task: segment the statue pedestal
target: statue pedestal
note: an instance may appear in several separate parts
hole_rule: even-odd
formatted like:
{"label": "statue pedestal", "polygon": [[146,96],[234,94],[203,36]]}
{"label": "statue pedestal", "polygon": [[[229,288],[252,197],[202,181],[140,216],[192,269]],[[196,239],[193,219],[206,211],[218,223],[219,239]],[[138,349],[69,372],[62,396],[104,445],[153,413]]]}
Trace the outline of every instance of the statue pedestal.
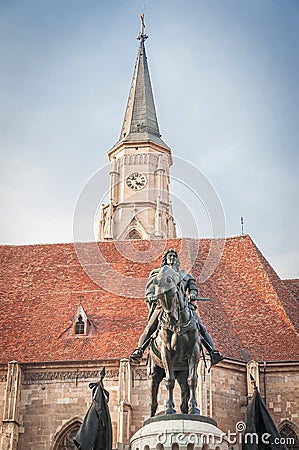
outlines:
{"label": "statue pedestal", "polygon": [[199,450],[203,449],[216,450],[228,450],[228,444],[225,438],[225,434],[218,428],[216,423],[213,419],[203,416],[183,414],[169,415],[157,416],[149,419],[144,422],[144,426],[135,433],[131,439],[131,450]]}

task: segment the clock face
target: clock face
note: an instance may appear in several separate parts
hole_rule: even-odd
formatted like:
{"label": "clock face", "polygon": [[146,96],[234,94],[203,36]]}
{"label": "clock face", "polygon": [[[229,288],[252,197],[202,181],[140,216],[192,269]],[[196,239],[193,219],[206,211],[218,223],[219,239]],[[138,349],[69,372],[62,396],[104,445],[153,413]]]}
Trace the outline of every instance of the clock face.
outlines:
{"label": "clock face", "polygon": [[139,190],[145,187],[146,183],[146,177],[144,174],[138,173],[134,173],[127,177],[126,183],[128,187],[134,190]]}

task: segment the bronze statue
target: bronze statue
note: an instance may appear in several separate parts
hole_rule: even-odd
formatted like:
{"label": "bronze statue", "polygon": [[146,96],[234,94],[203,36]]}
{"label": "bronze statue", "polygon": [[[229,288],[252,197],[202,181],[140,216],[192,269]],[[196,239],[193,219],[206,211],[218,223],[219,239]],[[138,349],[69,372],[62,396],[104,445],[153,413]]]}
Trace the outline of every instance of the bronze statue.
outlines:
{"label": "bronze statue", "polygon": [[[148,282],[146,286],[146,299],[149,309],[149,319],[144,331],[139,339],[138,348],[131,354],[130,359],[135,363],[139,364],[142,358],[144,351],[149,345],[151,337],[158,328],[159,318],[162,309],[157,300],[154,294],[155,290],[155,286],[154,282],[156,277],[160,270],[160,267],[151,271]],[[192,309],[197,309],[193,302],[196,301],[198,294],[198,290],[194,279],[192,275],[180,269],[180,263],[178,255],[176,251],[172,249],[169,249],[162,258],[161,267],[168,266],[175,270],[178,274],[178,283],[180,290],[184,295],[189,297],[189,305]],[[199,316],[196,314],[197,323],[201,338],[202,343],[210,355],[211,359],[211,364],[214,365],[223,359],[223,357],[220,352],[216,350],[212,339],[206,328],[200,320]]]}
{"label": "bronze statue", "polygon": [[[176,250],[170,249],[164,254],[160,268],[153,270],[150,274],[146,289],[146,301],[149,307],[149,321],[139,340],[138,347],[130,356],[131,361],[138,364],[141,360],[144,351],[150,343],[149,368],[152,400],[151,415],[155,415],[157,407],[157,395],[160,382],[166,375],[166,380],[169,396],[167,403],[166,415],[174,413],[173,395],[174,381],[176,377],[182,391],[181,411],[185,413],[199,414],[197,407],[195,394],[197,382],[197,368],[202,343],[209,352],[211,359],[211,364],[216,364],[223,359],[222,353],[215,349],[213,341],[196,312],[196,307],[193,303],[197,299],[198,291],[194,278],[186,272],[180,269],[180,262]],[[191,399],[187,405],[191,393]]]}
{"label": "bronze statue", "polygon": [[90,383],[89,386],[92,390],[92,403],[86,414],[86,415],[80,428],[74,439],[74,443],[79,450],[88,450],[92,449],[97,450],[112,450],[112,424],[108,405],[109,397],[109,393],[104,389],[103,380],[105,373],[105,367],[101,370],[99,383]]}

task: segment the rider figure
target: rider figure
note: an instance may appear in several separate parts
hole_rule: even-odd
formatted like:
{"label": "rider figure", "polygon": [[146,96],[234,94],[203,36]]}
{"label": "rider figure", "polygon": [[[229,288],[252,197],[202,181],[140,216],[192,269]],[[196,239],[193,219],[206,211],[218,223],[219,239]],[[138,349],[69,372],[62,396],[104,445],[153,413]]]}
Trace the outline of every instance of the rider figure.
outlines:
{"label": "rider figure", "polygon": [[[157,329],[159,324],[159,318],[161,311],[161,307],[158,303],[156,298],[154,295],[154,280],[161,268],[158,268],[151,271],[146,288],[146,299],[149,309],[149,316],[148,323],[139,339],[138,348],[131,354],[130,358],[134,363],[139,364],[142,358],[144,351],[150,343],[151,338],[153,334]],[[189,298],[189,304],[195,311],[196,307],[192,302],[197,299],[198,291],[195,281],[192,275],[184,271],[179,269],[180,263],[177,252],[173,249],[169,249],[162,258],[161,267],[167,265],[179,273],[179,284],[183,283],[180,287]],[[201,342],[210,354],[211,364],[214,365],[221,361],[223,357],[219,351],[215,349],[212,338],[205,327],[200,320],[199,316],[195,314],[197,320],[197,324],[201,338]]]}

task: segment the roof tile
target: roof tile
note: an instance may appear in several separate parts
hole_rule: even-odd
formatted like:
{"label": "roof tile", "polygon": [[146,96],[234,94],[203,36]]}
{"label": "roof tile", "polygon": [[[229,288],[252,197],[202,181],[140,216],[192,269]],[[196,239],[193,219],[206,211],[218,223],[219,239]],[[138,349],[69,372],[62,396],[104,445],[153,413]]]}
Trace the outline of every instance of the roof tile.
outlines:
{"label": "roof tile", "polygon": [[[134,262],[132,242],[83,243],[82,248],[95,273],[109,267],[119,274],[119,279],[115,278],[110,292],[91,280],[80,264],[74,244],[63,244],[20,246],[0,246],[1,271],[0,276],[1,320],[1,362],[7,362],[11,360],[26,361],[84,360],[127,357],[137,344],[138,338],[147,321],[147,308],[143,299],[143,292],[150,270],[160,265],[161,253],[155,256],[155,249],[149,249],[147,241],[134,241],[135,251],[153,251],[149,262]],[[200,296],[213,298],[212,302],[203,302],[198,305],[201,318],[213,337],[216,345],[227,357],[243,360],[244,353],[257,360],[299,360],[299,340],[296,328],[299,323],[297,301],[293,295],[295,283],[281,280],[248,236],[239,236],[226,239],[224,251],[217,268],[210,278],[203,283],[198,283]],[[213,240],[173,239],[166,244],[180,251],[181,269],[189,268],[191,255],[197,255],[193,263],[192,273],[198,281]],[[72,331],[72,320],[80,302],[93,325],[89,336],[73,336]],[[119,295],[125,291],[134,292],[138,278],[142,280],[141,287],[137,289],[137,297]],[[103,257],[101,262],[97,257],[98,249]],[[282,346],[282,336],[284,342],[288,342],[287,346]],[[127,285],[123,286],[124,275]]]}

